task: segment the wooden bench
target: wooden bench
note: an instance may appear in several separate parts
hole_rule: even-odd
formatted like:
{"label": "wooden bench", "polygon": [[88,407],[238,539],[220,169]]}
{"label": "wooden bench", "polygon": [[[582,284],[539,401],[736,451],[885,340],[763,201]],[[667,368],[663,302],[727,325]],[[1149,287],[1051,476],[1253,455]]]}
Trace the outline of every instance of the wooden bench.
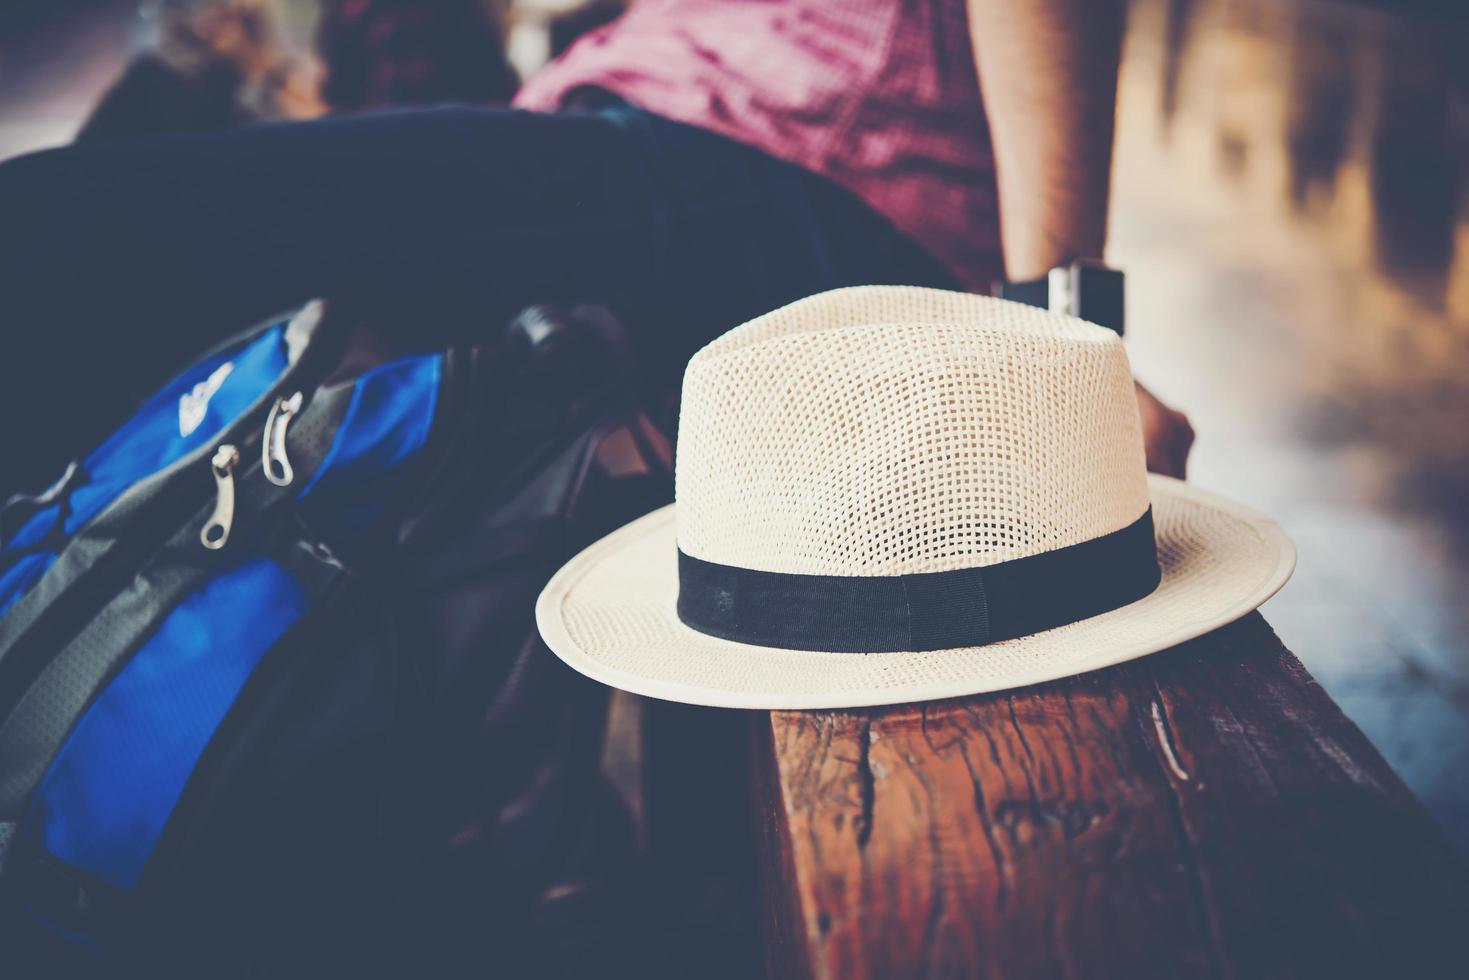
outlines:
{"label": "wooden bench", "polygon": [[1378,754],[1256,613],[1230,626],[1172,650],[1108,670],[1018,691],[933,703],[860,710],[749,712],[766,964],[769,977],[866,978],[951,977],[1469,977],[1469,865]]}

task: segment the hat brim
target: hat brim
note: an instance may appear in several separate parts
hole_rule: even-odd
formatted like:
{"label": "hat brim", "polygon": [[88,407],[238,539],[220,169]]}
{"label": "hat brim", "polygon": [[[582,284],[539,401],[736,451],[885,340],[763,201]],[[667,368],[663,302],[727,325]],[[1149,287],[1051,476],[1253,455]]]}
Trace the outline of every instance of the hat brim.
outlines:
{"label": "hat brim", "polygon": [[740,708],[800,709],[868,706],[957,697],[1024,686],[1103,668],[1177,645],[1233,621],[1258,607],[1284,585],[1296,565],[1294,546],[1275,522],[1239,505],[1172,479],[1153,475],[1150,486],[1162,579],[1156,591],[1125,607],[1044,632],[982,646],[923,652],[858,653],[786,650],[749,645],[708,636],[684,625],[675,612],[678,584],[673,504],[615,531],[574,557],[549,582],[537,602],[537,621],[544,641],[567,665],[596,680],[640,695],[700,705]]}

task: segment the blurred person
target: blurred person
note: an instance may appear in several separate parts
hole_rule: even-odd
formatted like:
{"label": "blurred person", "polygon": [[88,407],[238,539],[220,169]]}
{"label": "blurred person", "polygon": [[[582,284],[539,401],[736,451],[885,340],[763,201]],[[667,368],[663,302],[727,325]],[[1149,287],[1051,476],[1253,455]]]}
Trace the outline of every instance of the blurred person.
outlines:
{"label": "blurred person", "polygon": [[[501,320],[531,302],[595,300],[611,307],[630,327],[652,386],[672,388],[692,351],[736,324],[802,296],[851,283],[901,283],[987,291],[995,279],[1028,280],[1071,261],[1103,254],[1122,10],[1121,0],[774,0],[640,0],[622,18],[584,38],[521,89],[514,109],[451,108],[350,116],[86,145],[40,152],[0,164],[0,294],[6,298],[0,353],[0,483],[34,485],[63,462],[130,391],[144,390],[175,360],[258,318],[320,294],[400,325],[403,342],[429,345]],[[1185,419],[1138,388],[1150,466],[1180,475],[1192,435]]]}
{"label": "blurred person", "polygon": [[505,12],[499,0],[325,0],[317,31],[317,47],[324,66],[323,98],[336,112],[457,101],[486,105],[508,104],[520,82],[505,53]]}
{"label": "blurred person", "polygon": [[130,62],[119,79],[109,87],[77,135],[79,141],[224,128],[262,120],[312,118],[327,113],[452,102],[505,106],[520,84],[505,52],[505,14],[501,0],[322,0],[316,30],[317,64],[294,56],[285,43],[276,4],[268,0],[148,0],[141,12],[152,29],[146,49]]}
{"label": "blurred person", "polygon": [[287,49],[272,6],[265,0],[152,0],[141,8],[155,35],[104,94],[76,136],[81,142],[230,127],[259,119],[315,117],[325,110],[317,95],[316,73]]}

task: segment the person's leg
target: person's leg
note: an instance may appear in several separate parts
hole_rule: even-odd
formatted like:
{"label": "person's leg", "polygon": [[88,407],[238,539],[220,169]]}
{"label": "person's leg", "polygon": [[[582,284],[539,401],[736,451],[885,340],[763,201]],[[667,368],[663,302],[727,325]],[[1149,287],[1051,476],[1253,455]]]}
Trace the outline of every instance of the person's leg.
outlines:
{"label": "person's leg", "polygon": [[69,148],[0,163],[0,492],[44,479],[49,469],[81,449],[89,425],[110,416],[121,392],[145,387],[199,349],[261,317],[321,294],[378,310],[382,325],[399,324],[401,338],[427,345],[495,325],[529,302],[592,301],[608,304],[628,325],[655,386],[673,386],[692,350],[743,320],[823,288],[869,281],[945,284],[948,278],[910,242],[852,198],[819,178],[746,146],[621,105],[600,111],[545,115],[494,110],[447,109],[384,114]]}
{"label": "person's leg", "polygon": [[605,110],[606,117],[629,131],[646,164],[649,198],[657,225],[637,294],[605,298],[627,322],[653,388],[676,391],[687,358],[706,342],[742,322],[810,294],[842,286],[878,283],[958,288],[954,278],[916,244],[847,191],[827,179],[710,132],[671,122],[621,103]]}
{"label": "person's leg", "polygon": [[[118,393],[152,381],[204,346],[265,316],[323,293],[365,303],[407,296],[461,296],[463,315],[501,315],[514,304],[553,298],[566,285],[592,296],[633,279],[650,247],[646,177],[624,131],[590,114],[551,116],[488,110],[445,109],[244,128],[227,132],[94,144],[39,153],[0,164],[0,485],[19,486],[10,475],[53,465],[78,449],[79,421],[111,416]],[[453,311],[440,302],[405,326],[426,343],[440,343],[453,325],[435,319]]]}

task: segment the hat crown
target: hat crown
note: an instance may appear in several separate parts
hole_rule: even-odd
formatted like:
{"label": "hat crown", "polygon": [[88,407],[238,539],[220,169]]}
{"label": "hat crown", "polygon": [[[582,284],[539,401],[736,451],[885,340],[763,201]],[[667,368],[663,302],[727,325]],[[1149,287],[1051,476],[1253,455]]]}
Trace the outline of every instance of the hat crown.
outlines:
{"label": "hat crown", "polygon": [[705,561],[765,571],[848,576],[888,576],[992,565],[1097,538],[1133,523],[1149,506],[1143,447],[1131,372],[1119,337],[1110,331],[1066,316],[986,297],[909,287],[854,287],[803,299],[727,333],[694,356],[685,372],[675,468],[679,549]]}

